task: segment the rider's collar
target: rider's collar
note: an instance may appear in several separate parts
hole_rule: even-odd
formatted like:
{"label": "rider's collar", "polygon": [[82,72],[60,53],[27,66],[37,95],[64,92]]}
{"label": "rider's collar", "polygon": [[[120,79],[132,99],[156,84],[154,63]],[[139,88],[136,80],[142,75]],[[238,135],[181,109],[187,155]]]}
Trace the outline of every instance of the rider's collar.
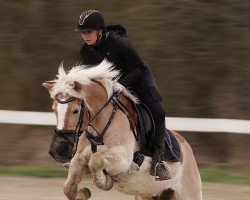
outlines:
{"label": "rider's collar", "polygon": [[103,32],[101,36],[101,38],[99,42],[96,43],[98,44],[90,45],[88,46],[92,48],[96,48],[96,49],[104,45],[105,42],[107,37],[108,37],[109,33],[104,31]]}

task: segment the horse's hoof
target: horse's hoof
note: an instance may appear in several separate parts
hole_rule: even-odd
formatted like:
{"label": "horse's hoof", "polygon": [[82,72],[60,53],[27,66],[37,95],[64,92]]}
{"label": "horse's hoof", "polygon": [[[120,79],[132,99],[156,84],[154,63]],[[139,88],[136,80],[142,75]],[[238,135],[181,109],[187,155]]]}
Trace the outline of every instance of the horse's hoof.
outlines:
{"label": "horse's hoof", "polygon": [[132,163],[128,171],[129,176],[130,175],[134,173],[132,172],[136,172],[140,170],[139,164],[138,166],[136,163],[132,162]]}
{"label": "horse's hoof", "polygon": [[76,200],[86,200],[90,198],[91,196],[91,191],[87,188],[82,188],[78,189]]}
{"label": "horse's hoof", "polygon": [[106,183],[104,188],[102,189],[106,191],[107,191],[111,189],[112,189],[113,185],[113,180],[111,176],[109,175],[107,175],[106,178]]}
{"label": "horse's hoof", "polygon": [[113,186],[113,181],[110,175],[105,175],[102,173],[95,173],[97,174],[93,174],[93,184],[97,186],[99,188],[106,191],[110,190]]}

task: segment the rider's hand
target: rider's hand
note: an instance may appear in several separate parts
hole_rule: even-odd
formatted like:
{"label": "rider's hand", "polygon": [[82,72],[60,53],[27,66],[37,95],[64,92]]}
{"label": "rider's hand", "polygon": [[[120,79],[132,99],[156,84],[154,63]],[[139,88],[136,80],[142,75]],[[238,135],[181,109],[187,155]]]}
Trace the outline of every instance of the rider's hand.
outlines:
{"label": "rider's hand", "polygon": [[114,93],[118,92],[118,93],[122,92],[125,88],[123,85],[117,82],[115,83],[114,83],[113,87],[113,91]]}

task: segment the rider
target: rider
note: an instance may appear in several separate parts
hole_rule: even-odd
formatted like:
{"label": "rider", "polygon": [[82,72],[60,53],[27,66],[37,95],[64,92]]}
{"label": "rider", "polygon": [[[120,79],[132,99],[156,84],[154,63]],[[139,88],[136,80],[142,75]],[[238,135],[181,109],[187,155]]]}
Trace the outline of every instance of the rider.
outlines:
{"label": "rider", "polygon": [[105,58],[109,61],[115,64],[116,68],[121,71],[121,76],[119,80],[119,83],[114,86],[114,91],[122,91],[125,87],[135,92],[141,101],[149,108],[152,113],[156,128],[156,132],[154,140],[153,151],[154,151],[153,162],[150,174],[158,178],[156,180],[166,180],[171,178],[169,169],[163,161],[165,140],[165,113],[162,99],[157,88],[155,80],[149,65],[143,60],[127,38],[108,31],[105,26],[104,18],[100,12],[93,10],[87,10],[82,13],[78,22],[77,25],[76,31],[81,33],[82,38],[85,43],[81,46],[80,52],[82,59],[82,63],[86,65],[96,65],[102,62]]}

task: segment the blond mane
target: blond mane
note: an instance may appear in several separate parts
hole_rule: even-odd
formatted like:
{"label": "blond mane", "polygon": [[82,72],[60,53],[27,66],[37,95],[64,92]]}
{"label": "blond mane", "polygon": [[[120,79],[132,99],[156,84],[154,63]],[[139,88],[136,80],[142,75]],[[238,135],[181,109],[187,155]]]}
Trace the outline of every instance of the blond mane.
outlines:
{"label": "blond mane", "polygon": [[[63,64],[61,64],[58,69],[58,74],[56,75],[56,79],[52,80],[54,84],[50,92],[50,96],[54,99],[57,94],[61,93],[65,93],[71,96],[73,96],[81,99],[85,99],[85,94],[81,91],[79,92],[73,89],[74,81],[78,82],[82,85],[90,85],[93,81],[93,80],[97,81],[101,83],[105,89],[109,98],[113,93],[113,84],[116,83],[120,75],[120,71],[116,70],[115,69],[114,65],[106,60],[103,60],[99,65],[88,67],[90,66],[83,65],[75,66],[68,72],[64,71]],[[134,96],[126,89],[123,92],[124,95],[130,98],[133,102],[138,102],[138,99]]]}

